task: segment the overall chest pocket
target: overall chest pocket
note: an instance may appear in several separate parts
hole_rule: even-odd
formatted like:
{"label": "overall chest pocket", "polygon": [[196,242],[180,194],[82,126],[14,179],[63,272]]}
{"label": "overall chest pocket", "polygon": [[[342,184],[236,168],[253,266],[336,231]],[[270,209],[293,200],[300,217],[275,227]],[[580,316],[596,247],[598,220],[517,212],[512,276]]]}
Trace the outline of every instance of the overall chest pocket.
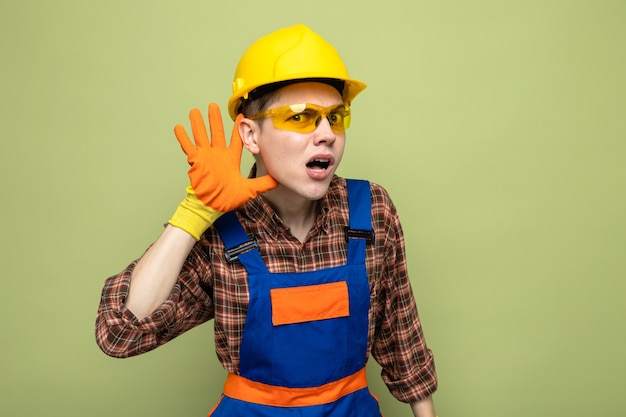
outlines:
{"label": "overall chest pocket", "polygon": [[277,385],[306,387],[311,386],[318,386],[345,376],[350,335],[348,320],[350,313],[348,284],[345,280],[337,282],[285,288],[275,288],[270,291],[272,323],[272,379]]}
{"label": "overall chest pocket", "polygon": [[349,316],[349,304],[348,287],[345,281],[296,287],[270,289],[270,294],[272,310],[272,325],[277,326],[344,317]]}

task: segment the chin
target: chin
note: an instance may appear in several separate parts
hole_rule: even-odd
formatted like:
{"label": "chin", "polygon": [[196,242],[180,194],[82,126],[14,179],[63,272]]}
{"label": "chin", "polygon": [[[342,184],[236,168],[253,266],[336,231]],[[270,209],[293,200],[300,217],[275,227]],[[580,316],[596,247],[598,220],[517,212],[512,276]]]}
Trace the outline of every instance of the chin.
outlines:
{"label": "chin", "polygon": [[331,182],[334,177],[334,172],[323,179],[318,180],[312,179],[307,176],[301,175],[291,175],[286,174],[280,175],[272,175],[280,184],[279,190],[276,194],[282,195],[283,197],[288,199],[293,198],[301,198],[308,201],[316,201],[324,198],[328,191]]}
{"label": "chin", "polygon": [[321,199],[327,194],[330,184],[330,178],[328,181],[318,182],[306,186],[301,189],[303,196],[312,201],[316,201]]}

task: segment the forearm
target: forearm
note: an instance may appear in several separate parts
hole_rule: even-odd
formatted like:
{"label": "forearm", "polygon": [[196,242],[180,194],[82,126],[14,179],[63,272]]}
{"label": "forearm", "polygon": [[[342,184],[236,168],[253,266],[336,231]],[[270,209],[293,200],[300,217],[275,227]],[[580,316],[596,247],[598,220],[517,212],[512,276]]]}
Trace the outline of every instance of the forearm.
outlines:
{"label": "forearm", "polygon": [[416,401],[410,404],[412,410],[415,417],[436,417],[433,400],[431,395],[427,397],[422,399],[423,400]]}
{"label": "forearm", "polygon": [[171,225],[167,225],[163,232],[150,248],[146,252],[138,262],[132,274],[128,296],[126,302],[126,307],[140,320],[149,315],[162,303],[167,300],[176,282],[184,262],[196,242],[195,238],[186,232]]}
{"label": "forearm", "polygon": [[209,105],[210,142],[202,116],[198,109],[191,110],[190,115],[194,142],[191,141],[182,125],[176,125],[174,129],[176,137],[187,156],[191,167],[189,171],[190,184],[187,188],[187,195],[174,213],[165,230],[139,261],[132,275],[126,306],[139,320],[150,315],[151,312],[168,298],[177,280],[185,260],[196,242],[212,223],[223,213],[233,210],[260,194],[278,186],[278,182],[268,175],[258,178],[246,179],[241,176],[240,165],[243,143],[239,133],[239,124],[243,116],[237,117],[230,144],[227,148],[219,107],[213,103]]}

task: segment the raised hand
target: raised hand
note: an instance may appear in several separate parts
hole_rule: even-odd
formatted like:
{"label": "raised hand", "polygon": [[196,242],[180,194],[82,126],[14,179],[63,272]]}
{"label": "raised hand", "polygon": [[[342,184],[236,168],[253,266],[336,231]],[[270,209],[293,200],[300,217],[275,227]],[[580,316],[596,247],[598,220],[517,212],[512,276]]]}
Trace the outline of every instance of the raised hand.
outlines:
{"label": "raised hand", "polygon": [[[189,232],[197,239],[221,214],[239,207],[260,194],[278,186],[278,182],[268,175],[251,179],[243,177],[240,170],[241,157],[243,146],[238,127],[243,116],[239,115],[236,119],[231,138],[230,145],[226,146],[223,124],[218,104],[210,103],[208,114],[210,133],[210,140],[201,112],[197,109],[192,109],[189,115],[194,142],[193,143],[182,125],[176,125],[174,129],[176,137],[187,157],[190,167],[189,171],[190,185],[187,189],[188,195],[175,214],[170,223]],[[187,225],[191,220],[193,224],[195,218],[199,218],[199,224]]]}

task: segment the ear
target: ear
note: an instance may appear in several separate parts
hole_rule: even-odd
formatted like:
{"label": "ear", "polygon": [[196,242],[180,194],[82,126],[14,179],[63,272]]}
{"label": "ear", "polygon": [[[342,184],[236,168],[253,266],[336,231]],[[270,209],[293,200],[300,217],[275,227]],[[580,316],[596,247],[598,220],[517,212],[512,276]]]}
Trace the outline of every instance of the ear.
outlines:
{"label": "ear", "polygon": [[238,128],[239,128],[239,134],[244,145],[246,149],[254,155],[259,154],[258,138],[260,134],[260,130],[258,124],[254,121],[250,119],[244,118],[240,121]]}

